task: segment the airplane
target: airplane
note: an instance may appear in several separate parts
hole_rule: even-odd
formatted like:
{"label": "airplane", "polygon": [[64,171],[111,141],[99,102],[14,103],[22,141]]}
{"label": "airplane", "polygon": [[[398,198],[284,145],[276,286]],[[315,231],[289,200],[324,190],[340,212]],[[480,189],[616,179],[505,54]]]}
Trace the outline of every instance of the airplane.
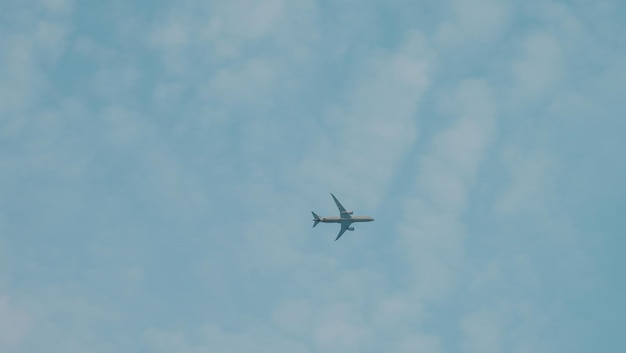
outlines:
{"label": "airplane", "polygon": [[374,221],[374,218],[367,216],[352,216],[353,212],[351,211],[346,211],[346,210],[331,192],[331,195],[338,208],[340,212],[340,217],[320,217],[314,212],[312,212],[314,218],[313,221],[314,221],[313,228],[320,222],[327,223],[339,223],[341,226],[340,230],[335,240],[335,241],[339,239],[343,234],[347,230],[354,231],[354,227],[349,226],[353,223],[358,222],[367,222]]}

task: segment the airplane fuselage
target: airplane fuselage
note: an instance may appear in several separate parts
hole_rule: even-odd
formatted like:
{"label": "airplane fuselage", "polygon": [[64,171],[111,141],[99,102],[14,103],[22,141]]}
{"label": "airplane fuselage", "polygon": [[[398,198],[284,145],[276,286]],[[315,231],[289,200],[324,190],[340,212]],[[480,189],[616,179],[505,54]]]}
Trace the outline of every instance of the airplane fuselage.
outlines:
{"label": "airplane fuselage", "polygon": [[369,222],[375,220],[371,217],[367,216],[354,216],[349,218],[333,217],[320,217],[320,222],[327,223],[348,223],[365,222]]}

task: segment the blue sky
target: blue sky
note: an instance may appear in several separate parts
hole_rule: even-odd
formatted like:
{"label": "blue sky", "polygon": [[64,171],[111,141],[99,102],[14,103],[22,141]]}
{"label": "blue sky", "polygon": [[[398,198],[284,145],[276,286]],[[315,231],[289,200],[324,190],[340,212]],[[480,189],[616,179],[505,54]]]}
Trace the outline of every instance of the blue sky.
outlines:
{"label": "blue sky", "polygon": [[[626,101],[626,5],[620,1],[320,1],[309,0],[141,1],[4,0],[0,6],[0,351],[10,353],[43,352],[179,352],[184,353],[443,352],[623,352],[624,282],[626,171],[623,161]],[[312,230],[311,209],[324,216],[337,213],[329,192],[335,193],[348,209],[377,218],[334,242],[337,226],[323,224]]]}

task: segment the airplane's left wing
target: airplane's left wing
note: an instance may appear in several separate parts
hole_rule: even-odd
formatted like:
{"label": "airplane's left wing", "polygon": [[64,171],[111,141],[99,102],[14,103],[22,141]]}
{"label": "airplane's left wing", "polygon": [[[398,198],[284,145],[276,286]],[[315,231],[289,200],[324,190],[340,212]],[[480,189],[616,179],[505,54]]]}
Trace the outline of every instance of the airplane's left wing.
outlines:
{"label": "airplane's left wing", "polygon": [[346,210],[332,193],[331,194],[331,195],[338,208],[340,212],[340,217],[343,218],[351,218],[349,214],[348,214]]}
{"label": "airplane's left wing", "polygon": [[348,228],[349,226],[349,224],[345,223],[341,223],[341,228],[335,240],[336,241],[341,237]]}

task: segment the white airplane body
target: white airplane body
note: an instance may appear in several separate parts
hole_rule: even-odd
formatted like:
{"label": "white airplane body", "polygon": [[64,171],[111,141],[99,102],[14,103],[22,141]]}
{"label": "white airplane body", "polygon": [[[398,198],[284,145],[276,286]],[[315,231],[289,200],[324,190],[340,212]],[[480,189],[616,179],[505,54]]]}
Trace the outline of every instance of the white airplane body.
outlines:
{"label": "white airplane body", "polygon": [[362,222],[370,222],[374,220],[372,217],[366,216],[352,216],[353,212],[351,211],[346,211],[346,210],[331,192],[331,195],[338,208],[340,212],[340,217],[320,217],[314,212],[312,212],[314,218],[313,221],[314,221],[313,228],[320,222],[325,223],[339,223],[341,226],[340,230],[335,240],[335,241],[339,239],[343,234],[346,230],[353,231],[354,227],[349,226],[353,223]]}

